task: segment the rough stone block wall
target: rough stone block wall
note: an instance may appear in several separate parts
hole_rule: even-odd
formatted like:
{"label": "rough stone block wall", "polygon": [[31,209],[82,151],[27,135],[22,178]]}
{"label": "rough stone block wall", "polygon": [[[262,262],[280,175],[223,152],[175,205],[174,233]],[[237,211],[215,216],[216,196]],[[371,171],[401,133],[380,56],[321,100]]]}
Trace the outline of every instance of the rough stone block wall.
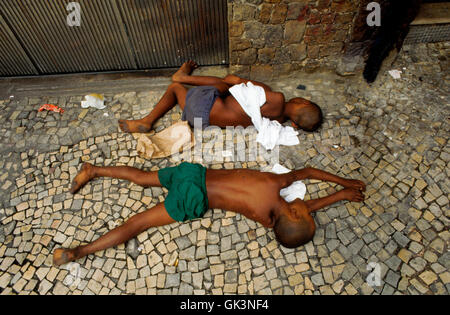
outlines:
{"label": "rough stone block wall", "polygon": [[354,22],[364,0],[229,0],[229,30],[230,52],[230,67],[232,72],[254,79],[268,79],[289,73],[296,70],[302,70],[310,72],[320,69],[335,69],[338,61],[342,55],[344,47],[352,38]]}

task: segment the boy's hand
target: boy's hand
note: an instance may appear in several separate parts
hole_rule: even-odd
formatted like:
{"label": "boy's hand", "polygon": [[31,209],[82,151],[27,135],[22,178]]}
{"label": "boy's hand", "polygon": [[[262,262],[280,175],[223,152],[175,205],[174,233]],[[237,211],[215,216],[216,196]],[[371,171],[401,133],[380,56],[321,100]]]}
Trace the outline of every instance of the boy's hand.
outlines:
{"label": "boy's hand", "polygon": [[362,191],[366,191],[366,187],[365,183],[359,180],[346,179],[343,184],[344,187],[347,188]]}
{"label": "boy's hand", "polygon": [[349,188],[347,188],[341,191],[343,195],[343,199],[353,202],[363,202],[365,198],[365,197],[362,191]]}

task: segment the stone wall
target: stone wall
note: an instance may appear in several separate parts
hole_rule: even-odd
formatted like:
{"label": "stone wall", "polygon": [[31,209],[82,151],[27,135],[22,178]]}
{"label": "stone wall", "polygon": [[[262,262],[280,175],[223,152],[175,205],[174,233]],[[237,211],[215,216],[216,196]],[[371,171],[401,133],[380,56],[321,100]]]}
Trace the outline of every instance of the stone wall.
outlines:
{"label": "stone wall", "polygon": [[353,26],[362,7],[363,0],[229,0],[229,22],[230,64],[231,72],[254,79],[269,79],[298,70],[310,72],[320,69],[336,69],[339,60],[343,54],[345,44],[351,41],[353,36]]}

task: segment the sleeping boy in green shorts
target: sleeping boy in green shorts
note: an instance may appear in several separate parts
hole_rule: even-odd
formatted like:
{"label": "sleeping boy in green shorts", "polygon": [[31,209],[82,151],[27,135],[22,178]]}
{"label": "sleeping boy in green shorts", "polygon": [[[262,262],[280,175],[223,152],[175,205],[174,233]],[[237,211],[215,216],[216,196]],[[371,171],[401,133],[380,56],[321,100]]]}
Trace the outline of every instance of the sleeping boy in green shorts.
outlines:
{"label": "sleeping boy in green shorts", "polygon": [[[89,244],[70,249],[56,249],[53,256],[53,263],[58,266],[81,258],[87,255],[124,243],[150,228],[201,218],[208,209],[222,209],[242,214],[248,218],[258,222],[265,227],[274,229],[276,238],[283,247],[296,248],[311,241],[315,233],[315,224],[311,214],[327,206],[342,200],[364,202],[365,184],[361,181],[342,178],[314,168],[306,168],[281,175],[245,169],[225,170],[210,170],[198,164],[184,163],[176,167],[163,169],[158,172],[148,172],[130,167],[99,167],[85,163],[73,183],[71,192],[75,193],[91,180],[100,177],[108,177],[127,180],[144,187],[164,187],[170,190],[165,201],[150,209],[131,217],[127,222]],[[342,185],[344,189],[326,197],[318,199],[305,201],[298,199],[288,203],[280,195],[280,191],[296,182],[305,179],[314,179],[333,182]]]}

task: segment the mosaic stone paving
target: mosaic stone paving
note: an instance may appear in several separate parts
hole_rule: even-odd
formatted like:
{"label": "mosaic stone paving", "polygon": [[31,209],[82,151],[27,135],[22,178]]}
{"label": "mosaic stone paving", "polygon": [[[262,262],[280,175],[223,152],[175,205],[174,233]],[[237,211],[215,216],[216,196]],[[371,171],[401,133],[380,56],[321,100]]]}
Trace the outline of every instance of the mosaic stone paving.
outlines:
{"label": "mosaic stone paving", "polygon": [[[142,117],[165,92],[160,88],[143,93],[107,95],[107,110],[80,109],[81,96],[50,98],[31,98],[0,100],[0,294],[357,294],[448,294],[450,289],[449,256],[449,132],[449,67],[450,43],[404,47],[394,66],[403,71],[402,78],[396,81],[386,73],[371,87],[354,77],[345,78],[330,74],[301,74],[272,83],[272,87],[285,93],[288,98],[298,96],[309,98],[323,107],[326,115],[325,126],[316,134],[300,134],[300,146],[280,149],[280,163],[289,168],[316,167],[347,177],[361,179],[367,183],[366,201],[362,204],[342,202],[315,214],[317,231],[313,241],[301,248],[289,250],[277,245],[273,232],[241,216],[217,209],[208,211],[204,219],[148,230],[126,244],[87,257],[73,264],[59,268],[52,267],[52,252],[57,247],[71,247],[94,240],[130,217],[164,200],[166,190],[159,188],[143,188],[127,182],[111,179],[97,179],[86,185],[75,197],[68,192],[69,185],[83,162],[88,161],[100,165],[125,165],[154,170],[177,164],[172,159],[144,161],[135,152],[136,142],[132,136],[117,132],[117,118]],[[307,198],[321,197],[338,189],[333,184],[309,181]],[[266,161],[225,162],[208,165],[214,168],[244,168],[263,169],[268,166]],[[56,103],[67,111],[62,115],[46,112],[38,113],[36,108],[45,103]],[[180,111],[175,109],[156,125],[157,131],[180,119]],[[380,275],[379,283],[370,282],[374,274]],[[300,84],[307,86],[306,92],[295,88]]]}

